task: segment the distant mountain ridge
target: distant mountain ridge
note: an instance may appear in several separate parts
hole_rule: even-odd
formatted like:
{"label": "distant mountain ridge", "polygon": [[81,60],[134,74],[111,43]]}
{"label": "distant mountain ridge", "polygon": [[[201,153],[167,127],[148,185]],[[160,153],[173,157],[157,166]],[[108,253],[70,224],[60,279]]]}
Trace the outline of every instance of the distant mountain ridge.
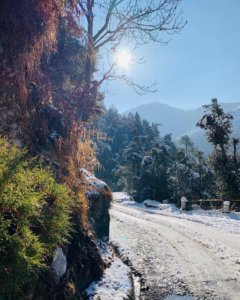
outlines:
{"label": "distant mountain ridge", "polygon": [[[160,131],[163,135],[171,133],[174,140],[176,140],[182,136],[186,134],[190,136],[193,141],[198,148],[205,152],[209,152],[211,148],[207,143],[207,141],[204,135],[204,131],[199,128],[195,126],[196,124],[204,114],[204,108],[200,107],[195,109],[186,110],[174,107],[163,103],[153,102],[153,103],[141,105],[133,108],[125,112],[124,114],[133,113],[134,115],[137,111],[141,117],[151,122],[161,124]],[[239,135],[240,123],[240,102],[235,102],[231,103],[220,103],[225,112],[229,112],[233,114],[234,118],[233,125],[234,123],[234,133]]]}

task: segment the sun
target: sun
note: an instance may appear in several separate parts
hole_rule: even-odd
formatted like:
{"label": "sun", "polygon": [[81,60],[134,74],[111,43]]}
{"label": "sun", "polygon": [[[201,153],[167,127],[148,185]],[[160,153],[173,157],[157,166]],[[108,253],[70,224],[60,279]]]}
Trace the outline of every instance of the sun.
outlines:
{"label": "sun", "polygon": [[127,49],[121,49],[123,50],[119,50],[116,55],[116,65],[121,68],[124,69],[128,69],[131,65],[133,62],[133,56],[131,52]]}

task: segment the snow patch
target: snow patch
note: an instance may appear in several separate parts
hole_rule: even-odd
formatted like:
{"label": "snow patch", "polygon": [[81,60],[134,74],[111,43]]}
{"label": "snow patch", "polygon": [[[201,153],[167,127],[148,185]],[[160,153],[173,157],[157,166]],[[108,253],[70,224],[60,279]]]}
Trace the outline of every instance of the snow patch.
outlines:
{"label": "snow patch", "polygon": [[131,277],[130,268],[125,265],[119,258],[114,255],[113,250],[109,246],[109,244],[102,241],[103,240],[98,240],[97,243],[101,256],[105,263],[108,267],[104,272],[103,276],[97,281],[92,282],[86,290],[86,294],[89,300],[118,300],[127,299],[130,294],[132,290],[132,282],[130,279]]}
{"label": "snow patch", "polygon": [[53,260],[52,265],[52,267],[56,273],[59,278],[63,276],[65,274],[67,267],[67,261],[66,257],[63,252],[62,249],[63,248],[57,247],[55,251]]}
{"label": "snow patch", "polygon": [[187,296],[183,296],[171,295],[166,298],[164,299],[167,300],[190,300],[194,298]]}
{"label": "snow patch", "polygon": [[80,169],[80,170],[84,177],[87,187],[86,192],[86,196],[89,198],[93,197],[97,197],[100,195],[100,191],[104,190],[107,186],[108,185],[104,182],[95,177],[94,175],[85,169],[83,168]]}
{"label": "snow patch", "polygon": [[[119,193],[113,193],[113,196],[117,203],[122,204],[120,205],[136,208],[143,211],[150,212],[151,214],[162,215],[168,216],[180,219],[184,219],[190,221],[203,224],[217,228],[222,229],[231,233],[240,234],[240,228],[239,224],[240,218],[240,212],[231,212],[227,214],[224,214],[221,209],[204,210],[197,206],[194,207],[194,210],[188,211],[183,211],[179,209],[173,204],[167,204],[159,203],[154,200],[145,200],[142,204],[129,199],[129,196],[125,193]],[[158,203],[158,207],[146,207],[144,204],[145,201],[150,201],[150,203]]]}
{"label": "snow patch", "polygon": [[91,283],[86,292],[90,300],[99,300],[97,299],[106,300],[118,300],[127,299],[132,289],[132,285],[130,279],[130,268],[125,265],[122,262],[119,258],[115,257],[110,267],[105,271],[103,276],[100,281]]}
{"label": "snow patch", "polygon": [[114,201],[121,203],[127,201],[131,201],[132,203],[135,201],[131,200],[131,196],[130,196],[125,192],[115,192],[114,191],[113,196]]}
{"label": "snow patch", "polygon": [[95,188],[100,189],[104,189],[107,185],[106,183],[102,181],[97,178],[91,173],[85,169],[84,168],[80,168],[82,169],[80,170],[82,174],[83,174],[87,184]]}
{"label": "snow patch", "polygon": [[159,207],[159,202],[158,202],[154,200],[148,200],[150,199],[146,200],[143,202],[146,207],[160,208]]}

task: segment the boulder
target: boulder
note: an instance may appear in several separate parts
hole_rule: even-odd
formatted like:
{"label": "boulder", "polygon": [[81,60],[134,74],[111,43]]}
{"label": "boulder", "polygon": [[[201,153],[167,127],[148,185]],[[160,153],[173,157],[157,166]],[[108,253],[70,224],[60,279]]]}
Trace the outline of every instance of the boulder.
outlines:
{"label": "boulder", "polygon": [[86,194],[88,201],[88,218],[92,228],[95,233],[97,238],[107,241],[109,238],[109,229],[110,219],[109,210],[112,200],[112,194],[107,184],[104,182],[98,179],[92,174],[84,169],[80,169],[85,179],[86,185]]}
{"label": "boulder", "polygon": [[57,247],[55,251],[55,252],[52,264],[51,265],[54,270],[56,273],[59,279],[64,275],[67,269],[67,261],[66,257],[63,252],[62,249],[63,248]]}

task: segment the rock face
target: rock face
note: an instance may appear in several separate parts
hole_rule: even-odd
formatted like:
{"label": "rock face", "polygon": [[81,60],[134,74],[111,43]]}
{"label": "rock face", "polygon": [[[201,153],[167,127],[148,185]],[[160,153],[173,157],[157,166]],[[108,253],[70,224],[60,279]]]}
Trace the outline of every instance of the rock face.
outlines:
{"label": "rock face", "polygon": [[73,234],[71,244],[67,247],[66,251],[67,261],[68,266],[65,275],[61,279],[58,286],[56,286],[54,295],[55,299],[82,299],[84,291],[90,283],[100,277],[105,267],[105,265],[100,255],[99,250],[95,242],[95,239],[82,231],[77,231],[77,225],[76,228],[76,232]]}
{"label": "rock face", "polygon": [[[56,299],[60,300],[67,299],[81,300],[84,299],[83,293],[90,283],[100,277],[105,269],[105,265],[101,257],[96,243],[94,238],[90,236],[88,232],[84,232],[80,226],[75,223],[74,232],[69,245],[64,248],[61,255],[56,257],[66,257],[66,261],[56,261],[52,266],[52,270],[49,270],[41,274],[37,283],[30,295],[28,295],[28,299],[41,300],[49,299],[50,300]],[[63,274],[64,269],[66,265],[66,272]],[[64,275],[60,278],[60,273]]]}
{"label": "rock face", "polygon": [[96,239],[109,240],[109,227],[110,219],[109,210],[112,199],[112,194],[107,184],[97,178],[85,169],[81,169],[86,185],[86,194],[88,201],[88,218],[94,237],[90,234],[85,234],[78,226],[79,223],[75,220],[76,227],[73,234],[71,243],[67,249],[67,260],[68,266],[67,271],[62,280],[61,289],[57,296],[57,299],[81,299],[82,295],[81,292],[85,290],[90,283],[102,275],[105,265],[100,255],[98,247],[96,243]]}
{"label": "rock face", "polygon": [[[110,190],[106,184],[98,179],[86,170],[81,170],[86,180],[86,193],[88,204],[88,217],[90,229],[84,229],[81,223],[79,212],[76,211],[73,217],[73,230],[69,244],[63,248],[57,248],[55,255],[54,261],[49,261],[49,265],[50,269],[39,275],[36,285],[31,287],[31,290],[26,291],[26,295],[28,299],[35,299],[39,300],[52,299],[76,299],[80,300],[84,298],[83,293],[90,283],[101,276],[105,268],[105,264],[101,257],[98,247],[96,243],[96,239],[101,239],[108,240],[109,236],[109,223],[110,219],[108,210],[112,199],[112,195]],[[25,136],[20,129],[17,113],[0,101],[0,119],[3,120],[0,124],[0,134],[5,136],[13,143],[21,147],[29,144],[25,141]],[[54,156],[50,155],[55,151],[50,151],[53,146],[49,143],[44,145],[41,149],[37,149],[36,152],[44,155],[45,160],[49,159],[49,164],[54,160]]]}
{"label": "rock face", "polygon": [[57,247],[55,251],[55,253],[52,264],[51,265],[54,270],[59,278],[60,278],[66,273],[67,267],[67,261],[66,257],[63,252],[62,249],[63,248]]}
{"label": "rock face", "polygon": [[[60,38],[58,44],[59,19],[64,17],[63,9],[68,10],[68,6],[63,8],[64,1],[25,0],[13,1],[5,0],[0,2],[1,15],[0,22],[0,121],[0,135],[5,137],[12,143],[20,147],[26,147],[31,155],[42,157],[43,163],[51,167],[56,178],[60,182],[65,182],[64,178],[68,177],[68,163],[72,158],[74,167],[79,171],[78,165],[74,161],[76,148],[82,128],[76,121],[75,115],[76,105],[71,101],[66,100],[72,93],[73,82],[67,86],[71,87],[66,90],[65,77],[69,80],[70,76],[66,76],[67,68],[61,67],[54,61],[56,52],[61,59],[60,51],[66,52],[62,41],[70,38]],[[26,299],[81,299],[82,293],[89,283],[101,275],[105,266],[96,243],[96,237],[108,239],[109,229],[109,215],[108,210],[111,200],[111,193],[106,184],[97,188],[90,184],[87,188],[88,202],[88,216],[92,230],[82,224],[81,211],[76,211],[72,217],[73,230],[69,244],[62,246],[57,251],[55,261],[45,255],[49,268],[38,275],[36,285],[26,287]],[[75,59],[74,64],[69,72],[75,69]],[[82,66],[83,61],[79,61],[78,67]],[[70,33],[71,38],[76,39],[73,33]],[[72,60],[72,53],[66,61]],[[78,183],[78,171],[75,179]],[[55,80],[56,75],[62,80]],[[80,44],[77,49],[83,49]],[[75,99],[80,99],[80,94]],[[69,21],[69,14],[66,20]]]}
{"label": "rock face", "polygon": [[62,250],[59,246],[56,250],[54,259],[52,263],[52,271],[42,274],[32,299],[44,300],[45,299],[84,299],[83,293],[90,283],[101,276],[105,268],[105,264],[101,257],[98,247],[96,243],[96,239],[109,240],[109,224],[110,218],[108,210],[112,200],[112,194],[106,183],[99,180],[92,174],[85,170],[81,170],[86,180],[86,193],[88,200],[88,217],[92,233],[88,231],[83,231],[78,212],[74,216],[73,222],[74,226],[71,240],[69,245]]}
{"label": "rock face", "polygon": [[106,241],[109,239],[109,226],[110,220],[109,209],[111,204],[112,198],[112,194],[109,188],[106,183],[98,179],[92,174],[84,169],[80,169],[85,179],[86,183],[86,194],[88,201],[88,216],[89,222],[98,239],[102,239]]}

